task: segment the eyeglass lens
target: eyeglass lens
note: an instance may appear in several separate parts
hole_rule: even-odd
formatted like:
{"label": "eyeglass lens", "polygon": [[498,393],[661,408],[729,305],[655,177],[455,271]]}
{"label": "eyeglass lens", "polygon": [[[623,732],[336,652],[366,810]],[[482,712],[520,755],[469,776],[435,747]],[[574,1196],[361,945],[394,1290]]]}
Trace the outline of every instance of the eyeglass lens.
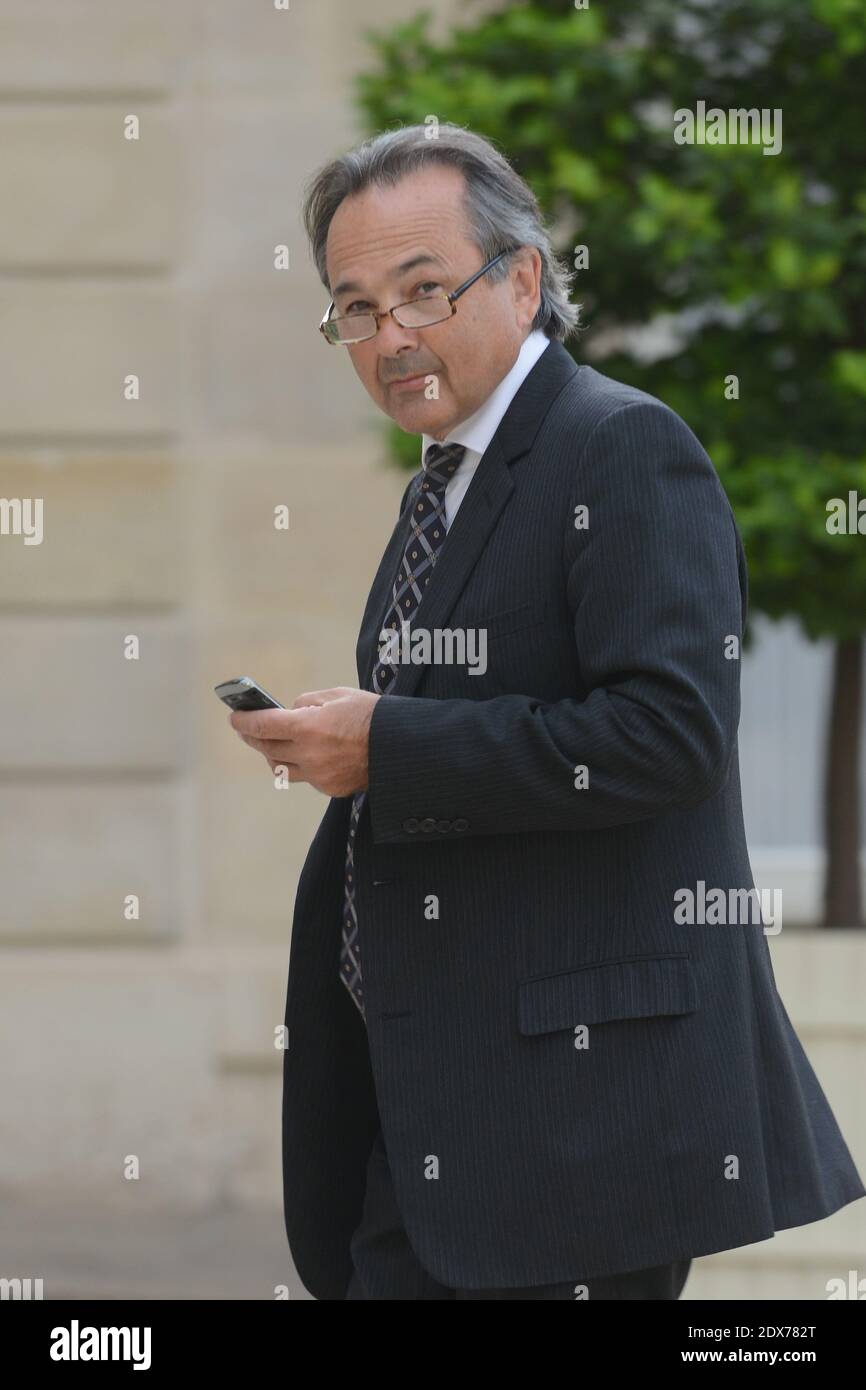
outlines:
{"label": "eyeglass lens", "polygon": [[[407,328],[429,326],[450,317],[450,306],[445,296],[427,296],[404,304],[395,309],[394,316],[401,325]],[[372,315],[358,314],[332,320],[328,326],[336,341],[355,341],[374,336],[377,329],[377,321]]]}

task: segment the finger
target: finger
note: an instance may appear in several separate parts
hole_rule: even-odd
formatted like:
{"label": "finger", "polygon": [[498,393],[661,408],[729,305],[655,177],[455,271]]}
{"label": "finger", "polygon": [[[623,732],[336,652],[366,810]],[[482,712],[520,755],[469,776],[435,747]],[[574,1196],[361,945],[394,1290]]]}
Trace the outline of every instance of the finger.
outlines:
{"label": "finger", "polygon": [[313,705],[321,705],[331,701],[340,699],[353,692],[352,687],[334,687],[322,690],[304,693],[298,696],[292,705],[292,709]]}
{"label": "finger", "polygon": [[295,748],[291,745],[276,743],[272,741],[246,738],[245,742],[256,751],[262,754],[271,765],[275,763],[285,764],[291,767],[297,767],[301,766],[296,761],[298,754]]}
{"label": "finger", "polygon": [[241,735],[243,741],[255,750],[260,752],[269,758],[279,758],[282,751],[289,747],[284,741],[280,742],[268,739],[262,739],[249,735]]}
{"label": "finger", "polygon": [[232,726],[241,736],[250,735],[258,738],[287,740],[291,739],[293,727],[296,722],[291,716],[291,711],[284,709],[272,709],[259,711],[231,711],[230,722]]}
{"label": "finger", "polygon": [[293,702],[291,709],[324,704],[332,695],[332,691],[328,690],[323,691],[305,692],[298,696]]}

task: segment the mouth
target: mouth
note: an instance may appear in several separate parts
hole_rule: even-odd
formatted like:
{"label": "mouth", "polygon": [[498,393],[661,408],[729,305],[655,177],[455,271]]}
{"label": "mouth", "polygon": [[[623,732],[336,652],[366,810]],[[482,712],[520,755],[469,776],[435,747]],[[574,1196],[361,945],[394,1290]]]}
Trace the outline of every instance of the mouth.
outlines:
{"label": "mouth", "polygon": [[428,374],[420,374],[418,375],[392,381],[389,385],[391,389],[399,391],[412,390],[416,390],[424,386]]}

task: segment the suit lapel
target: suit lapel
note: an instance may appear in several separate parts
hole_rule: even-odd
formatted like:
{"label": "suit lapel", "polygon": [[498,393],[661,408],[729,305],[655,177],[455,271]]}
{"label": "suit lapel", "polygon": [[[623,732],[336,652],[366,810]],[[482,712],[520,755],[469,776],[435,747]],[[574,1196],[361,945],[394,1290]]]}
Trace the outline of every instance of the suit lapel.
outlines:
{"label": "suit lapel", "polygon": [[[560,342],[553,339],[522,383],[480,460],[444,540],[410,629],[421,627],[429,630],[444,627],[501,513],[515,487],[508,466],[529,450],[548,410],[565,384],[581,369]],[[402,517],[398,521],[377,572],[364,613],[356,651],[359,687],[369,689],[373,666],[378,654],[379,634],[391,605],[393,585],[411,530],[412,504],[423,477],[423,469],[412,484]],[[412,694],[426,666],[402,662],[387,693],[406,696]]]}

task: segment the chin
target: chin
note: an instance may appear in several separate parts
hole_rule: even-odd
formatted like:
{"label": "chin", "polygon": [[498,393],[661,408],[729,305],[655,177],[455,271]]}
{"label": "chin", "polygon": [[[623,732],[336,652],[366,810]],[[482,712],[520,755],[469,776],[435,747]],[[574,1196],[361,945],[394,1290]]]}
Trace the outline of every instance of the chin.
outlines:
{"label": "chin", "polygon": [[422,400],[413,405],[408,405],[394,417],[397,423],[407,430],[420,434],[425,433],[431,434],[443,427],[438,419],[433,419],[424,407],[429,404]]}

